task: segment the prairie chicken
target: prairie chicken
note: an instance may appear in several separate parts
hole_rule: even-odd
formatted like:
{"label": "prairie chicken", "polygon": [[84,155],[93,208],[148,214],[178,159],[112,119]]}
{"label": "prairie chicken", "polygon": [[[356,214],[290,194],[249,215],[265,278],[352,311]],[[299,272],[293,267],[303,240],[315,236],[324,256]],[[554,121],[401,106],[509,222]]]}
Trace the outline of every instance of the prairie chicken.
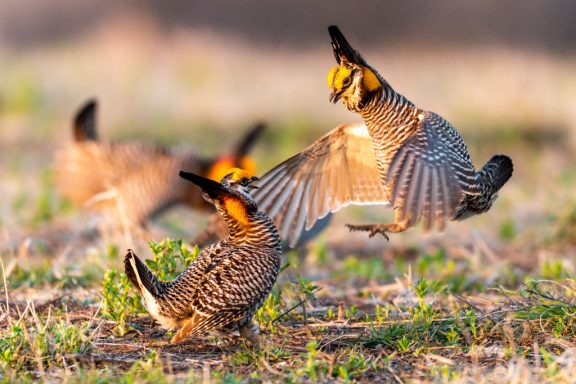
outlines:
{"label": "prairie chicken", "polygon": [[472,164],[468,150],[461,136],[451,124],[437,114],[420,109],[393,89],[349,44],[336,26],[330,26],[329,31],[338,65],[329,72],[328,83],[331,90],[330,101],[335,103],[340,99],[348,109],[361,115],[366,125],[342,125],[331,131],[300,153],[280,164],[261,178],[255,198],[261,209],[269,214],[275,221],[282,237],[295,245],[303,230],[311,228],[317,220],[350,204],[391,204],[395,213],[394,222],[389,224],[347,225],[352,230],[368,231],[370,235],[403,232],[422,219],[426,230],[434,229],[443,230],[447,219],[460,220],[488,211],[497,196],[497,192],[512,175],[513,167],[511,159],[504,155],[495,155],[477,172]]}
{"label": "prairie chicken", "polygon": [[140,291],[145,305],[151,316],[167,329],[180,328],[170,341],[177,342],[187,335],[194,336],[210,331],[239,331],[240,335],[252,342],[257,341],[257,328],[253,326],[252,319],[255,312],[262,304],[270,292],[278,274],[281,260],[280,238],[276,229],[269,217],[259,210],[248,191],[256,186],[252,184],[257,179],[238,169],[234,169],[219,183],[191,173],[180,172],[180,176],[201,187],[207,199],[213,203],[228,226],[229,237],[205,248],[188,268],[172,282],[160,282],[130,249],[125,257],[125,272],[132,284]]}
{"label": "prairie chicken", "polygon": [[198,190],[178,177],[178,169],[187,169],[214,180],[219,180],[230,167],[240,166],[254,172],[254,163],[247,155],[263,128],[263,124],[258,124],[243,137],[231,152],[215,159],[205,158],[191,152],[176,152],[155,144],[139,142],[116,142],[99,140],[96,121],[97,103],[92,99],[82,107],[75,117],[73,125],[74,140],[56,154],[55,171],[56,184],[62,195],[77,205],[104,212],[112,216],[116,222],[128,227],[145,225],[150,219],[176,204],[184,204],[194,209],[209,210],[210,206],[202,197]]}

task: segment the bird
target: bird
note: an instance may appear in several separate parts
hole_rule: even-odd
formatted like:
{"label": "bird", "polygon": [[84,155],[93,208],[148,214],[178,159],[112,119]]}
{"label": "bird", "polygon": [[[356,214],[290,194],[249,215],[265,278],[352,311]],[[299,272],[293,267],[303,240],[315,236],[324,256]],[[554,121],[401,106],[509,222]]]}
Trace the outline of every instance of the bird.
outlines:
{"label": "bird", "polygon": [[154,319],[165,329],[178,329],[171,340],[172,344],[179,342],[186,336],[198,336],[209,331],[239,332],[241,336],[251,343],[258,344],[258,329],[252,321],[253,316],[269,294],[278,276],[282,254],[279,235],[276,228],[269,217],[259,210],[250,193],[257,178],[240,169],[234,168],[219,183],[196,174],[180,171],[180,176],[201,188],[204,197],[214,205],[228,226],[229,234],[227,238],[212,244],[205,248],[184,272],[171,282],[161,282],[132,250],[128,250],[124,260],[126,276],[141,294],[145,307]]}
{"label": "bird", "polygon": [[317,220],[348,205],[389,205],[394,209],[394,222],[382,224],[348,225],[350,231],[367,231],[371,237],[378,233],[389,239],[387,233],[402,233],[422,221],[425,230],[444,230],[447,220],[462,220],[488,211],[497,197],[497,192],[512,177],[513,161],[506,155],[496,154],[477,172],[474,167],[467,147],[457,129],[438,114],[421,109],[394,89],[348,42],[337,26],[329,26],[333,51],[338,65],[329,70],[328,85],[331,90],[329,101],[333,103],[341,101],[347,109],[360,115],[365,124],[345,124],[337,127],[302,151],[278,165],[261,177],[254,197],[260,208],[273,218],[283,239],[296,244],[302,232],[312,228]]}
{"label": "bird", "polygon": [[60,193],[75,205],[95,211],[103,212],[124,228],[140,228],[173,205],[182,204],[193,209],[207,212],[212,208],[202,197],[196,188],[178,177],[178,169],[187,169],[214,180],[219,181],[228,169],[237,165],[255,173],[255,163],[248,155],[253,145],[264,129],[264,125],[259,123],[249,130],[230,151],[215,158],[203,157],[191,151],[176,151],[158,144],[136,141],[119,142],[100,140],[97,130],[97,118],[98,102],[94,99],[89,99],[79,110],[73,119],[73,140],[55,154],[55,183]]}

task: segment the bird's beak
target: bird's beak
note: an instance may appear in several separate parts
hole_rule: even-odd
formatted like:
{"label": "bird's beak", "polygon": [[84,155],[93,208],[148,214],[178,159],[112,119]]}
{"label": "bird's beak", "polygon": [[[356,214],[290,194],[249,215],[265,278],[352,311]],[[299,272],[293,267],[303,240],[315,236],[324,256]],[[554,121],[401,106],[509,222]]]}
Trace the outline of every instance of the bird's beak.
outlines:
{"label": "bird's beak", "polygon": [[329,100],[330,102],[335,104],[340,98],[342,94],[342,91],[335,91],[337,90],[333,88],[333,89],[330,95],[329,96]]}
{"label": "bird's beak", "polygon": [[254,176],[252,176],[250,180],[250,184],[247,185],[247,188],[248,190],[259,189],[259,186],[252,184],[256,182],[260,179],[258,177]]}

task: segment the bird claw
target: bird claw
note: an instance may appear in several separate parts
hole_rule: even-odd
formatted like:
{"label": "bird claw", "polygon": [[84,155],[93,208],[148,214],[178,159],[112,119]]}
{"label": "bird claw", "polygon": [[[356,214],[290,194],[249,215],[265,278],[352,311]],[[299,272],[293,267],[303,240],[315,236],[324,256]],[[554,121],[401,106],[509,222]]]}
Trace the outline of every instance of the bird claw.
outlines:
{"label": "bird claw", "polygon": [[376,234],[380,234],[389,242],[389,238],[387,234],[389,231],[386,225],[373,224],[365,225],[354,225],[346,224],[350,232],[355,231],[362,231],[369,232],[369,238],[373,238]]}

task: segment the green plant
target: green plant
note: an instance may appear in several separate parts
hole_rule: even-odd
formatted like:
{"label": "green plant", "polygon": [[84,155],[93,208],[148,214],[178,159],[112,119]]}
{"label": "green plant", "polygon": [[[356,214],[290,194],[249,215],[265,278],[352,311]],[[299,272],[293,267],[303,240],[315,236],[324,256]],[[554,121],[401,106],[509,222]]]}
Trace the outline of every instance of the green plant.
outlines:
{"label": "green plant", "polygon": [[10,367],[16,371],[20,371],[21,370],[26,359],[25,354],[21,352],[26,346],[27,342],[24,335],[24,330],[21,324],[13,325],[6,331],[1,335],[4,336],[0,338],[0,360],[4,369]]}
{"label": "green plant", "polygon": [[139,313],[144,313],[145,309],[141,302],[140,298],[136,293],[125,273],[112,270],[106,273],[103,280],[101,293],[104,303],[102,311],[102,315],[107,318],[117,323],[114,329],[115,333],[122,337],[127,331],[127,321],[128,317]]}
{"label": "green plant", "polygon": [[349,309],[348,307],[345,311],[345,317],[349,319],[355,318],[357,314],[357,309],[356,305],[352,304]]}
{"label": "green plant", "polygon": [[52,172],[48,169],[43,169],[40,179],[41,183],[40,188],[40,194],[36,202],[36,209],[31,224],[36,225],[50,220],[68,205],[63,200],[59,200],[57,196],[52,178]]}
{"label": "green plant", "polygon": [[414,309],[414,313],[419,317],[424,320],[430,321],[435,317],[435,313],[433,309],[431,304],[426,303],[424,298],[431,290],[435,286],[434,282],[431,282],[423,276],[419,281],[416,287],[414,287],[414,291],[418,298],[418,306]]}
{"label": "green plant", "polygon": [[318,378],[320,366],[319,360],[317,358],[318,353],[317,346],[317,340],[313,340],[308,343],[307,348],[308,351],[306,355],[306,359],[305,364],[303,368],[299,370],[298,374],[307,376],[311,380],[315,382]]}
{"label": "green plant", "polygon": [[[101,293],[104,301],[103,316],[117,323],[114,329],[118,335],[124,335],[127,331],[127,317],[146,312],[142,304],[136,289],[132,285],[125,273],[112,270],[106,273],[103,280]],[[175,278],[197,257],[199,252],[198,247],[196,247],[190,252],[181,240],[166,239],[160,242],[151,241],[149,244],[153,254],[153,259],[144,260],[153,273],[161,280],[169,281]],[[110,249],[111,253],[115,249]]]}
{"label": "green plant", "polygon": [[397,342],[397,347],[399,351],[399,352],[406,353],[415,345],[416,345],[416,341],[415,340],[411,340],[407,335],[403,335]]}
{"label": "green plant", "polygon": [[150,241],[148,244],[153,254],[153,259],[145,259],[147,265],[158,278],[163,281],[169,281],[173,280],[186,268],[195,260],[199,253],[198,247],[196,245],[191,252],[181,240],[165,239],[160,242]]}
{"label": "green plant", "polygon": [[27,370],[34,366],[38,369],[43,370],[47,367],[60,366],[63,356],[72,353],[87,353],[91,347],[89,332],[92,323],[87,321],[75,323],[62,319],[54,320],[50,316],[43,320],[34,310],[19,322],[9,321],[13,324],[6,330],[1,333],[0,342],[0,372],[8,375],[17,374]]}
{"label": "green plant", "polygon": [[517,229],[515,224],[514,221],[510,220],[505,220],[501,225],[499,230],[499,234],[501,239],[506,241],[510,241],[514,239],[517,235]]}
{"label": "green plant", "polygon": [[70,324],[61,319],[55,323],[49,333],[52,335],[50,338],[56,352],[61,354],[74,353],[85,353],[90,347],[88,334],[90,322],[81,323],[80,325]]}
{"label": "green plant", "polygon": [[350,279],[355,280],[360,278],[367,280],[383,280],[388,279],[390,275],[382,262],[381,258],[360,258],[356,256],[348,256],[344,261],[342,269],[335,274]]}
{"label": "green plant", "polygon": [[389,318],[390,312],[390,305],[385,305],[384,307],[377,304],[376,307],[376,321],[378,325],[382,325],[383,321]]}
{"label": "green plant", "polygon": [[372,366],[372,358],[365,356],[358,348],[355,347],[343,350],[340,356],[345,358],[339,360],[334,364],[333,375],[343,380],[348,383],[353,381],[356,375],[360,375],[368,370]]}
{"label": "green plant", "polygon": [[272,333],[275,333],[276,329],[273,321],[283,312],[281,312],[285,307],[285,303],[282,297],[282,291],[283,287],[277,284],[273,287],[271,292],[264,302],[262,306],[256,311],[255,315],[255,319],[262,325],[267,325]]}

